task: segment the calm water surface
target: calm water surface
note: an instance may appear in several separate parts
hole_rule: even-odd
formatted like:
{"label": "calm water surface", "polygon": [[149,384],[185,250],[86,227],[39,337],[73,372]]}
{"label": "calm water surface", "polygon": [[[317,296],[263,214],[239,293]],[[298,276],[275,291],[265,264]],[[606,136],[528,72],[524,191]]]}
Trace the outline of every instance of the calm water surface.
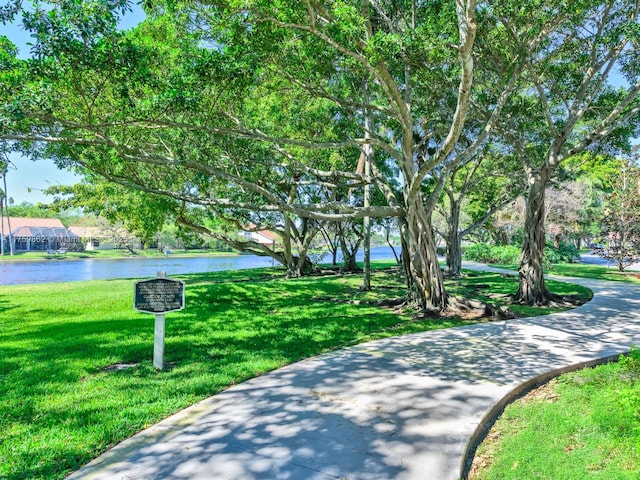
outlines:
{"label": "calm water surface", "polygon": [[[10,285],[122,278],[140,278],[155,277],[158,271],[165,271],[169,276],[183,274],[265,267],[274,265],[271,258],[251,255],[234,256],[188,257],[170,256],[155,258],[95,259],[57,259],[23,262],[0,262],[0,285]],[[393,259],[393,252],[387,247],[372,248],[371,259]],[[330,261],[329,257],[325,257],[324,261]]]}

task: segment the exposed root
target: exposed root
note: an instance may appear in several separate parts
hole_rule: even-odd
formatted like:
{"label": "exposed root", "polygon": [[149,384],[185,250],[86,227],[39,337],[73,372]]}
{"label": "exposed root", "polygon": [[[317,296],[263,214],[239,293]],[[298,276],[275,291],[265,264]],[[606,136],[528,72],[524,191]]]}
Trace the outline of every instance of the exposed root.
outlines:
{"label": "exposed root", "polygon": [[512,319],[517,317],[508,307],[494,305],[476,300],[459,297],[449,297],[449,305],[445,313],[449,316],[455,316],[463,318],[487,318],[501,320]]}
{"label": "exposed root", "polygon": [[[551,294],[549,298],[544,302],[539,302],[532,306],[541,307],[566,308],[571,308],[583,305],[586,302],[576,295],[569,295],[563,296],[559,295]],[[512,303],[523,305],[528,305],[528,303],[521,301],[514,295],[511,296]]]}
{"label": "exposed root", "polygon": [[554,295],[554,298],[550,304],[550,306],[559,307],[574,307],[582,305],[586,302],[581,299],[576,295],[572,295],[562,296]]}

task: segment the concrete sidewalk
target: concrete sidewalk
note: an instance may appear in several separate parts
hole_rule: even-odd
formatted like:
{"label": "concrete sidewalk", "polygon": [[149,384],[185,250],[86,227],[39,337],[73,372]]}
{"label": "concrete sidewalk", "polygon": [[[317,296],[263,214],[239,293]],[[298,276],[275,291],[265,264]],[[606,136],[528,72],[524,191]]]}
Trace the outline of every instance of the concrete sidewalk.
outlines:
{"label": "concrete sidewalk", "polygon": [[632,344],[640,344],[640,288],[634,285],[579,279],[570,279],[594,290],[594,300],[576,309],[558,314],[421,333],[372,342],[303,361],[240,384],[193,406],[128,439],[69,477],[73,479],[203,479],[226,480],[277,479],[322,479],[377,480],[392,479],[455,480],[463,476],[468,444],[505,400],[532,381],[540,381],[557,372],[627,352]]}

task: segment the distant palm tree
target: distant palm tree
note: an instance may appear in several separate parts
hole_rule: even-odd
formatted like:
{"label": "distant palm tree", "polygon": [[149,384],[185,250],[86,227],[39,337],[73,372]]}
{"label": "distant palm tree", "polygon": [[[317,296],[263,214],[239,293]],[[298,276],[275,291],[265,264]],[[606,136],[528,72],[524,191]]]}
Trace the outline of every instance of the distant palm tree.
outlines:
{"label": "distant palm tree", "polygon": [[5,255],[4,240],[5,236],[4,231],[4,222],[3,220],[4,212],[6,212],[8,231],[8,235],[10,254],[14,256],[14,251],[12,238],[10,218],[8,207],[10,201],[7,192],[7,184],[6,177],[10,163],[10,161],[7,153],[3,152],[4,159],[0,159],[0,173],[3,179],[3,189],[0,189],[0,217],[1,233],[0,238],[1,250],[0,254]]}
{"label": "distant palm tree", "polygon": [[5,195],[3,190],[0,190],[0,256],[4,256],[5,252],[4,245],[4,206],[3,208],[4,202],[4,197]]}

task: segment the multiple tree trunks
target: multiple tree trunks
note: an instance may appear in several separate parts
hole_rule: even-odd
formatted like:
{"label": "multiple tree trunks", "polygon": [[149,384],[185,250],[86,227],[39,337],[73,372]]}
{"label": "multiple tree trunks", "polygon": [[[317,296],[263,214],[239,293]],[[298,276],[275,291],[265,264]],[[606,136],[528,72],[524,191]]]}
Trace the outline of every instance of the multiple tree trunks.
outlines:
{"label": "multiple tree trunks", "polygon": [[[402,216],[405,269],[410,295],[422,311],[445,311],[448,305],[431,222],[432,201],[420,195],[437,172],[447,175],[455,164],[472,155],[493,131],[500,132],[499,149],[530,160],[524,171],[534,170],[528,198],[518,300],[530,304],[547,304],[552,298],[543,279],[544,232],[544,189],[551,173],[561,163],[633,123],[640,111],[638,72],[637,20],[640,3],[636,0],[586,2],[579,8],[557,3],[481,4],[480,28],[476,21],[477,1],[437,2],[363,2],[242,2],[218,8],[216,3],[188,3],[188,15],[162,18],[160,7],[141,32],[120,37],[109,2],[90,18],[77,2],[45,2],[27,13],[27,29],[37,40],[33,50],[40,54],[24,64],[11,44],[2,43],[7,83],[0,91],[0,141],[21,142],[37,159],[44,141],[61,162],[86,168],[110,182],[172,200],[168,208],[180,219],[184,205],[202,206],[217,214],[235,211],[284,214],[282,252],[253,244],[249,247],[282,263],[292,278],[307,272],[309,244],[317,232],[311,222]],[[350,151],[367,150],[371,155],[374,145],[389,164],[389,173],[355,174]],[[375,184],[387,199],[387,205],[363,206],[336,200],[338,192]],[[449,269],[454,275],[460,273],[460,240],[457,223],[449,229]],[[0,20],[12,22],[23,4],[14,0],[0,14]],[[618,88],[606,78],[613,72],[623,74],[630,85]],[[490,41],[474,48],[477,27]],[[226,48],[201,48],[203,40]],[[181,21],[199,17],[198,26]],[[480,111],[493,112],[486,118],[474,116]],[[467,119],[472,98],[478,104]],[[60,72],[73,72],[73,82]],[[396,195],[399,181],[405,192]]]}
{"label": "multiple tree trunks", "polygon": [[545,189],[547,180],[551,173],[550,171],[536,177],[530,184],[526,206],[525,224],[522,251],[519,271],[519,287],[516,296],[517,301],[530,305],[548,305],[554,298],[547,288],[544,277],[545,222]]}
{"label": "multiple tree trunks", "polygon": [[418,194],[414,199],[415,205],[407,205],[407,218],[402,232],[408,251],[404,258],[409,265],[405,265],[411,295],[421,310],[444,311],[447,306],[447,294],[445,290],[443,278],[437,255],[435,239],[430,220],[422,204],[422,197]]}

